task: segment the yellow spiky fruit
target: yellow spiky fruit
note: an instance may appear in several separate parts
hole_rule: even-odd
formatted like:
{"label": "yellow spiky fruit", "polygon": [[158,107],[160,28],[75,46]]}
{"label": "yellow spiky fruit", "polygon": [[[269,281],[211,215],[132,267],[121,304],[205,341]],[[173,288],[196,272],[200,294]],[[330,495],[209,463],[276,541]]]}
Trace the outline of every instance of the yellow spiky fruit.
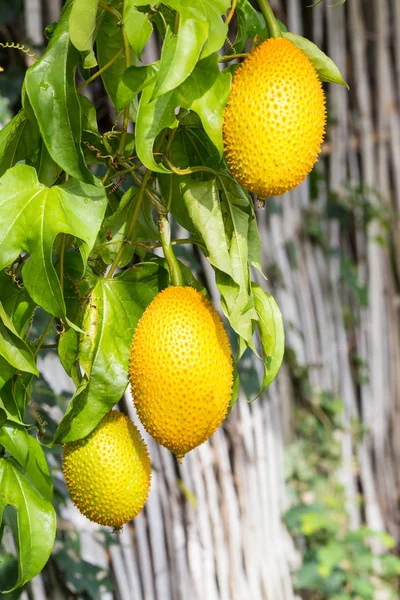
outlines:
{"label": "yellow spiky fruit", "polygon": [[67,487],[72,500],[82,514],[96,523],[118,529],[137,515],[144,506],[149,492],[151,475],[150,461],[147,448],[137,428],[127,416],[117,411],[109,411],[95,428],[86,438],[65,444],[63,448],[63,471]]}
{"label": "yellow spiky fruit", "polygon": [[326,119],[325,95],[315,68],[307,56],[289,40],[280,37],[266,40],[251,53],[234,75],[231,93],[224,114],[223,130],[225,155],[232,173],[242,186],[262,199],[287,192],[301,183],[317,161],[324,135]]}
{"label": "yellow spiky fruit", "polygon": [[190,287],[172,286],[159,293],[144,312],[136,328],[132,343],[130,361],[130,378],[135,406],[142,424],[158,443],[168,448],[180,459],[188,452],[208,439],[220,425],[227,413],[232,391],[233,367],[229,340],[221,319],[210,302],[201,293]]}

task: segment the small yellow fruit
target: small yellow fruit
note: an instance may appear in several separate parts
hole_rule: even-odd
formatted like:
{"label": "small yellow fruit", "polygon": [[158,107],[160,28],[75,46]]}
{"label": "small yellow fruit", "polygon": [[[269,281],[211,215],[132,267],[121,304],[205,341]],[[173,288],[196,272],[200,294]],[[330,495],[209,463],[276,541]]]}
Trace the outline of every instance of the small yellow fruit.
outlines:
{"label": "small yellow fruit", "polygon": [[326,120],[325,97],[319,77],[313,65],[306,55],[289,40],[281,38],[267,40],[255,49],[236,72],[232,84],[232,89],[224,115],[223,133],[226,158],[232,173],[242,186],[262,198],[285,193],[300,184],[311,170],[317,159],[323,139]]}
{"label": "small yellow fruit", "polygon": [[220,425],[227,413],[232,391],[233,364],[228,337],[221,320],[211,303],[201,293],[190,287],[172,286],[160,292],[147,308],[137,326],[132,342],[130,362],[130,377],[135,406],[142,424],[158,443],[168,448],[180,459],[188,452],[208,439]]}
{"label": "small yellow fruit", "polygon": [[110,411],[103,418],[98,425],[86,438],[65,444],[63,448],[63,470],[68,490],[72,500],[82,514],[97,523],[118,529],[137,515],[144,506],[149,492],[151,475],[150,461],[147,448],[137,428],[127,416],[117,411]]}

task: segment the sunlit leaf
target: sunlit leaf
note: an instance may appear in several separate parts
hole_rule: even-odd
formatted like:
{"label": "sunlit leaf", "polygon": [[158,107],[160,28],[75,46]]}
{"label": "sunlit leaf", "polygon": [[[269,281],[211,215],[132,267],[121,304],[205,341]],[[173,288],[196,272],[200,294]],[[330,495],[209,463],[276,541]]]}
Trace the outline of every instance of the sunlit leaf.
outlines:
{"label": "sunlit leaf", "polygon": [[39,374],[37,370],[34,357],[30,349],[20,336],[14,326],[12,321],[5,311],[0,301],[0,354],[7,362],[18,370],[28,372],[37,375]]}
{"label": "sunlit leaf", "polygon": [[223,150],[222,130],[223,118],[223,114],[230,91],[231,87],[231,74],[228,72],[221,72],[218,65],[218,59],[216,54],[200,61],[196,66],[193,72],[183,84],[178,88],[175,101],[177,105],[197,113],[206,132],[222,156]]}
{"label": "sunlit leaf", "polygon": [[16,116],[4,127],[0,130],[0,176],[9,168],[15,165],[17,162],[33,155],[36,148],[39,142],[39,132],[38,127],[29,120],[25,114],[24,110],[20,110]]}
{"label": "sunlit leaf", "polygon": [[259,34],[265,29],[266,25],[263,15],[252,6],[248,0],[238,0],[235,11],[237,16],[237,34],[234,46],[236,52],[241,53],[244,49],[247,41]]}
{"label": "sunlit leaf", "polygon": [[82,129],[80,105],[75,86],[75,67],[79,61],[79,52],[70,44],[69,33],[69,18],[72,5],[68,4],[64,10],[45,53],[26,73],[25,84],[28,97],[39,126],[42,137],[53,160],[68,174],[78,179],[93,184],[93,176],[85,164],[81,144],[81,137]]}
{"label": "sunlit leaf", "polygon": [[152,32],[152,26],[146,14],[147,13],[140,12],[133,3],[124,3],[124,7],[123,22],[128,40],[135,54],[140,58],[143,50]]}
{"label": "sunlit leaf", "polygon": [[72,7],[69,22],[70,39],[75,48],[85,54],[84,66],[87,70],[98,65],[93,49],[93,40],[96,23],[97,10],[98,0],[75,0]]}
{"label": "sunlit leaf", "polygon": [[251,286],[254,299],[254,303],[255,309],[258,315],[257,325],[259,332],[263,352],[264,368],[264,375],[262,383],[261,391],[265,390],[275,378],[279,370],[282,363],[284,352],[284,332],[282,316],[280,311],[273,297],[263,291],[261,287],[252,282]]}
{"label": "sunlit leaf", "polygon": [[38,441],[28,433],[27,429],[23,426],[10,421],[7,421],[0,429],[0,443],[15,459],[23,470],[25,476],[41,495],[45,500],[52,501],[53,489],[52,481],[49,470],[43,451],[42,447]]}
{"label": "sunlit leaf", "polygon": [[10,518],[9,523],[18,542],[19,562],[18,578],[12,590],[19,587],[40,573],[49,558],[54,542],[56,527],[56,515],[52,504],[43,498],[30,484],[19,469],[13,458],[0,458],[0,522],[5,507],[9,505],[15,508],[17,513],[17,519]]}
{"label": "sunlit leaf", "polygon": [[72,179],[61,186],[46,187],[38,182],[36,171],[31,167],[24,165],[17,165],[5,173],[0,180],[0,207],[3,217],[0,223],[0,270],[15,260],[22,251],[27,251],[32,255],[24,264],[22,271],[24,283],[32,299],[50,313],[60,317],[65,316],[65,307],[60,285],[52,260],[52,247],[58,233],[68,233],[82,240],[81,251],[84,259],[92,248],[105,211],[106,201],[104,190],[100,187],[91,186]]}

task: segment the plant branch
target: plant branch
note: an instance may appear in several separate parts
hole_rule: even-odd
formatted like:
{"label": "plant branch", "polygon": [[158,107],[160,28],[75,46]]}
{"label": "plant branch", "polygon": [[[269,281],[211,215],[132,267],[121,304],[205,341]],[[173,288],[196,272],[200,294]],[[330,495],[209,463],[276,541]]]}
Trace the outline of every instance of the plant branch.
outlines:
{"label": "plant branch", "polygon": [[48,322],[46,327],[42,335],[39,340],[35,350],[34,355],[36,357],[43,343],[46,338],[53,323],[55,318],[53,315]]}
{"label": "plant branch", "polygon": [[[142,203],[146,185],[148,180],[152,174],[152,170],[147,170],[142,180],[138,195],[138,198],[126,236],[128,241],[133,231],[138,218],[138,217]],[[107,275],[107,278],[111,278],[116,268],[125,248],[125,244],[122,244],[115,258]]]}
{"label": "plant branch", "polygon": [[[163,247],[161,242],[148,243],[136,241],[132,241],[127,239],[122,240],[122,242],[127,245],[136,246],[142,247],[148,249],[153,249]],[[177,245],[192,244],[202,246],[202,244],[193,238],[189,237],[190,238],[183,238],[171,241],[172,246]],[[119,243],[121,244],[121,240],[116,240],[115,241],[111,241],[98,245],[101,247]]]}
{"label": "plant branch", "polygon": [[168,158],[164,155],[164,160],[172,172],[178,175],[182,176],[198,172],[208,172],[216,176],[220,174],[218,172],[210,168],[203,166],[194,167],[190,167],[185,169],[181,169],[174,166]]}
{"label": "plant branch", "polygon": [[123,51],[123,47],[110,59],[111,60],[107,63],[100,69],[94,74],[81,84],[77,89],[78,93],[79,92],[87,86],[93,81],[104,73],[110,66],[116,62],[121,55]]}
{"label": "plant branch", "polygon": [[[122,129],[122,134],[120,140],[119,146],[117,152],[117,156],[123,156],[124,154],[126,142],[126,135],[128,127],[129,119],[129,114],[130,102],[124,107],[124,113]],[[123,41],[124,45],[125,61],[125,65],[127,69],[131,66],[131,55],[129,41],[126,34],[125,28],[126,27],[122,26]]]}
{"label": "plant branch", "polygon": [[275,38],[282,37],[282,34],[273,12],[271,8],[268,0],[257,0],[260,9],[266,21],[271,38]]}
{"label": "plant branch", "polygon": [[64,282],[64,257],[66,246],[66,244],[67,234],[63,233],[62,236],[61,246],[60,253],[60,263],[59,261],[60,268],[59,275],[60,281],[60,285],[63,292]]}

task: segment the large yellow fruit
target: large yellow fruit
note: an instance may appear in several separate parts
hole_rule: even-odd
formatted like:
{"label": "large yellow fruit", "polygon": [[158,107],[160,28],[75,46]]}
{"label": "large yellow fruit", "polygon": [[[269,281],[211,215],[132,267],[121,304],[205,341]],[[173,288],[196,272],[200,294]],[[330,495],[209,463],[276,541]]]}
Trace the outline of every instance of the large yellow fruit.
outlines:
{"label": "large yellow fruit", "polygon": [[317,72],[308,57],[290,41],[283,38],[267,39],[252,52],[235,74],[231,92],[225,112],[223,129],[225,153],[230,170],[242,186],[263,199],[273,195],[283,194],[300,184],[311,170],[317,159],[323,139],[326,120],[325,96]]}
{"label": "large yellow fruit", "polygon": [[219,426],[227,413],[232,391],[233,365],[228,337],[221,320],[211,303],[201,293],[190,287],[172,286],[159,293],[143,314],[137,326],[132,342],[130,362],[130,377],[135,406],[142,424],[157,442],[168,448],[180,459],[188,452],[208,439]]}
{"label": "large yellow fruit", "polygon": [[103,418],[95,429],[84,439],[65,444],[63,448],[63,470],[68,490],[72,500],[82,514],[97,523],[119,529],[122,525],[135,517],[144,506],[149,492],[151,474],[150,461],[147,448],[137,428],[127,416],[117,411],[110,411]]}

